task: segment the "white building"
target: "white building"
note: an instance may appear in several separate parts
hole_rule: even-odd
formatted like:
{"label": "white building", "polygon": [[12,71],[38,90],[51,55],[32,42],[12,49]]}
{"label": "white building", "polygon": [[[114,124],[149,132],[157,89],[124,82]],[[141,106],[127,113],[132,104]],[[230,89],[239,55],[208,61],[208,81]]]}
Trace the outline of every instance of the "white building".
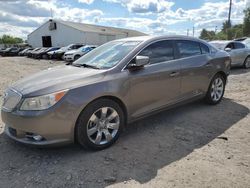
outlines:
{"label": "white building", "polygon": [[111,27],[101,26],[88,24],[57,20],[49,20],[38,28],[28,35],[28,44],[34,47],[52,47],[50,46],[59,47],[66,46],[73,43],[79,43],[95,45],[100,45],[109,41],[113,40],[127,37],[140,36],[146,35],[147,34],[137,31],[128,29],[124,29]]}

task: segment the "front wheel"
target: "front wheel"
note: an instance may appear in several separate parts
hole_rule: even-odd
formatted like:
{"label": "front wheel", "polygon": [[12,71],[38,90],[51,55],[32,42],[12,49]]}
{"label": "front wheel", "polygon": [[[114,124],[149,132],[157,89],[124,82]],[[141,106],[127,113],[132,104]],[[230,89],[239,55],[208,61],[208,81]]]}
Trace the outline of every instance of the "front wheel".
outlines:
{"label": "front wheel", "polygon": [[222,99],[224,94],[225,88],[225,84],[226,82],[224,78],[221,74],[216,74],[212,80],[211,82],[205,98],[205,99],[208,104],[215,105],[219,103]]}
{"label": "front wheel", "polygon": [[81,113],[78,119],[76,126],[76,137],[78,142],[84,147],[88,149],[100,150],[108,147],[112,145],[118,138],[120,134],[125,123],[124,113],[120,106],[112,100],[108,99],[101,99],[96,101],[95,101],[88,105],[85,110]]}
{"label": "front wheel", "polygon": [[81,57],[80,55],[75,55],[74,57],[74,61],[75,61]]}
{"label": "front wheel", "polygon": [[250,69],[250,56],[248,57],[247,57],[244,63],[244,68],[248,69],[249,67]]}

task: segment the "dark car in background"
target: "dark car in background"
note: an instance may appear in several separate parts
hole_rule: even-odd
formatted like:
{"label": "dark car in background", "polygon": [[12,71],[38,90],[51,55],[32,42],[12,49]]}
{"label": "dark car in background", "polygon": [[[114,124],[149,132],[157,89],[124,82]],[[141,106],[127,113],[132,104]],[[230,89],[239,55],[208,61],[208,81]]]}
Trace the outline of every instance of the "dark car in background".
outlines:
{"label": "dark car in background", "polygon": [[18,56],[18,53],[23,50],[23,49],[16,47],[11,47],[13,48],[9,48],[5,50],[0,54],[3,56]]}
{"label": "dark car in background", "polygon": [[32,54],[41,49],[42,48],[36,48],[32,50],[27,53],[27,57],[32,57]]}
{"label": "dark car in background", "polygon": [[41,59],[48,59],[49,57],[48,52],[54,51],[60,49],[59,47],[52,47],[48,48],[42,51],[40,51],[36,53],[36,57],[35,58],[39,59],[43,58]]}
{"label": "dark car in background", "polygon": [[43,47],[38,50],[32,53],[32,58],[36,58],[35,59],[39,58],[40,55],[39,54],[47,50],[49,48]]}
{"label": "dark car in background", "polygon": [[19,56],[25,56],[25,55],[29,50],[33,50],[33,48],[27,48],[23,50],[18,53]]}
{"label": "dark car in background", "polygon": [[94,149],[103,149],[112,145],[118,138],[126,124],[161,110],[194,100],[203,99],[209,104],[216,105],[222,100],[230,69],[231,58],[227,52],[219,50],[199,39],[185,36],[143,36],[145,37],[126,38],[109,42],[96,48],[80,58],[71,65],[60,66],[52,68],[20,80],[5,91],[2,110],[2,119],[5,124],[5,133],[11,138],[19,142],[38,146],[70,143],[77,141],[84,147]]}

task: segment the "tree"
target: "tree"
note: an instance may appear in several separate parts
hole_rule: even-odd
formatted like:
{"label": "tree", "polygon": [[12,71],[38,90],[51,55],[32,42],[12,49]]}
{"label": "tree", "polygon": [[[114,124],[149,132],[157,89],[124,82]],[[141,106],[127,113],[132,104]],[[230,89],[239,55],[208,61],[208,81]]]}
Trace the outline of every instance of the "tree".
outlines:
{"label": "tree", "polygon": [[209,31],[205,29],[204,28],[201,32],[200,37],[201,39],[208,40],[213,40],[215,37],[215,32],[213,31]]}
{"label": "tree", "polygon": [[2,35],[4,36],[0,37],[0,43],[7,44],[12,44],[23,43],[23,39],[16,37],[15,37],[8,35]]}
{"label": "tree", "polygon": [[250,7],[248,8],[245,10],[244,11],[245,16],[244,14],[243,26],[243,35],[246,36],[250,36]]}

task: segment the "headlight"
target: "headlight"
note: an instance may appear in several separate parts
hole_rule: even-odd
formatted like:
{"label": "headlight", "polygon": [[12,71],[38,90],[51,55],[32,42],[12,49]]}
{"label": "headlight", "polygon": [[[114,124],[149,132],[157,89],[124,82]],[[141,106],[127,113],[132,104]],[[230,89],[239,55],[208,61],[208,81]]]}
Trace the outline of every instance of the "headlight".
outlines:
{"label": "headlight", "polygon": [[49,108],[56,104],[57,102],[61,100],[61,98],[68,92],[66,90],[62,91],[54,93],[41,96],[30,98],[25,98],[20,108],[20,110],[44,110]]}

